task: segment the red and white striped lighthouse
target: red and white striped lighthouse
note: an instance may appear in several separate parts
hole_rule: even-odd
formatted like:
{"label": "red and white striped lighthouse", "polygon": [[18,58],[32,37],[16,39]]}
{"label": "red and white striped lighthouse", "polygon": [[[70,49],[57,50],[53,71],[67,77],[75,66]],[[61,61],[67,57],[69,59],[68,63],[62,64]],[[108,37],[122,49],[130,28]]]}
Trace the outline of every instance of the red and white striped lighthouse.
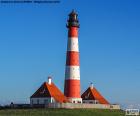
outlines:
{"label": "red and white striped lighthouse", "polygon": [[82,103],[82,101],[80,93],[80,70],[79,55],[78,38],[78,34],[79,22],[77,16],[78,16],[76,12],[74,10],[69,14],[69,18],[67,24],[68,32],[68,36],[67,53],[66,61],[65,78],[65,82],[64,93],[67,98],[73,103]]}

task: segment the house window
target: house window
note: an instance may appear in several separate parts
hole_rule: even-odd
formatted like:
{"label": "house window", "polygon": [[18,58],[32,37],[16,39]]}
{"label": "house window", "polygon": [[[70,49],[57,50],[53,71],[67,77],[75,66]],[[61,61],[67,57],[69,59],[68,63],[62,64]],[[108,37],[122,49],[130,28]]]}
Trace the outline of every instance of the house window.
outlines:
{"label": "house window", "polygon": [[46,98],[44,101],[44,104],[48,104],[48,100]]}
{"label": "house window", "polygon": [[37,104],[39,104],[39,99],[37,99]]}
{"label": "house window", "polygon": [[78,101],[78,103],[81,103],[81,101]]}

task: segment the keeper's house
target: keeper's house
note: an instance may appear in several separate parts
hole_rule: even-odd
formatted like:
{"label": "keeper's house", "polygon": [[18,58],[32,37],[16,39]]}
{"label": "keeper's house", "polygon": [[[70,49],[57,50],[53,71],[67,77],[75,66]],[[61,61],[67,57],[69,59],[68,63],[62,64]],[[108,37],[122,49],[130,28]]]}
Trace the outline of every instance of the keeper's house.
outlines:
{"label": "keeper's house", "polygon": [[63,103],[68,102],[68,100],[64,95],[56,86],[53,82],[52,84],[52,80],[51,77],[48,77],[48,82],[44,82],[41,86],[30,98],[30,105],[33,107],[42,107],[40,106],[44,107],[44,106],[49,104],[50,103]]}
{"label": "keeper's house", "polygon": [[90,86],[81,96],[82,100],[83,100],[83,103],[96,104],[108,104],[109,106],[109,102],[99,93],[95,87],[94,88],[92,82]]}

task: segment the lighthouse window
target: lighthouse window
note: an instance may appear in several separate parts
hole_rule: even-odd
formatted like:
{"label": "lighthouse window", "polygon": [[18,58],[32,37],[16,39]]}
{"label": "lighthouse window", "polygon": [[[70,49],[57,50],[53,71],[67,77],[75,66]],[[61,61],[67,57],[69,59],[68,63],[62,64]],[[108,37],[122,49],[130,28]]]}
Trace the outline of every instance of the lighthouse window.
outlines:
{"label": "lighthouse window", "polygon": [[74,46],[74,43],[73,44]]}
{"label": "lighthouse window", "polygon": [[75,21],[77,17],[76,16],[75,14],[74,17]]}

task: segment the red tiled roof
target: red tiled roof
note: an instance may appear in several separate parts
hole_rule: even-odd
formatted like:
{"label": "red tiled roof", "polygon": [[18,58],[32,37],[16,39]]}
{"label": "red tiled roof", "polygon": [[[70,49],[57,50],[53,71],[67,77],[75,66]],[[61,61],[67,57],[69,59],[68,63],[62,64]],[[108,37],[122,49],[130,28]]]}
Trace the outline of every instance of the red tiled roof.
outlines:
{"label": "red tiled roof", "polygon": [[56,87],[54,83],[49,84],[46,82],[44,82],[41,86],[31,97],[32,98],[36,98],[49,97],[53,97],[56,101],[61,103],[66,102],[70,102],[68,100],[60,90]]}
{"label": "red tiled roof", "polygon": [[109,102],[97,91],[95,87],[94,88],[90,88],[90,86],[81,96],[82,99],[85,100],[99,100],[97,101],[101,104],[109,104]]}

